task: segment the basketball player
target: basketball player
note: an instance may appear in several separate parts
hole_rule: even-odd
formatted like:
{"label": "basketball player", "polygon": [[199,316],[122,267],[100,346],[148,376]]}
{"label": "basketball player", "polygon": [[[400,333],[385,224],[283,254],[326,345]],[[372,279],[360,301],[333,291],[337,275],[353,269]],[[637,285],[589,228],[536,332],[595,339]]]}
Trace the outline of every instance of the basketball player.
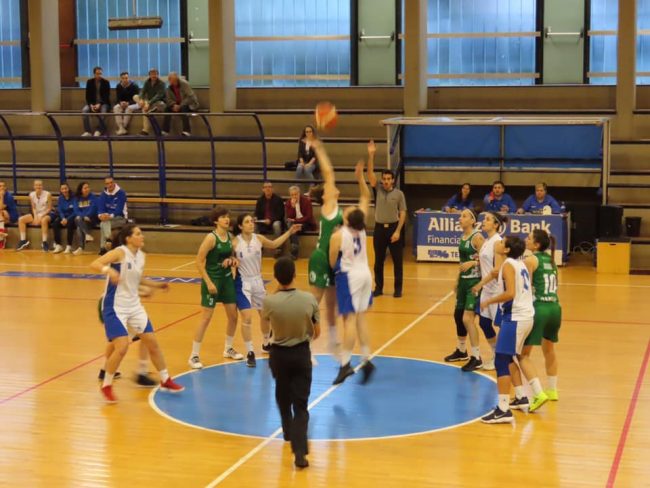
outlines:
{"label": "basketball player", "polygon": [[260,321],[263,338],[262,351],[268,353],[270,350],[270,323],[262,317],[261,311],[266,292],[264,282],[262,278],[262,248],[277,249],[292,235],[300,231],[302,225],[296,224],[291,226],[289,230],[279,237],[271,241],[262,235],[254,233],[255,223],[252,214],[242,214],[238,217],[235,232],[236,237],[232,241],[233,248],[238,261],[237,274],[235,280],[236,304],[242,319],[242,332],[247,350],[246,363],[248,367],[256,367],[256,361],[253,347],[251,326],[252,320],[252,309],[256,309],[260,316]]}
{"label": "basketball player", "polygon": [[[214,308],[218,302],[223,303],[227,318],[226,336],[223,357],[240,361],[244,357],[234,349],[233,344],[237,323],[236,295],[232,267],[236,266],[237,262],[233,255],[233,248],[229,231],[230,225],[229,211],[223,207],[217,207],[212,210],[210,218],[216,229],[206,235],[197,253],[196,264],[202,279],[201,288],[201,304],[203,311],[201,319],[196,329],[190,357],[188,363],[194,369],[201,369],[203,365],[199,357],[201,345],[206,331],[214,312]],[[245,335],[246,331],[242,328],[242,335],[245,341],[250,341],[250,337]]]}
{"label": "basketball player", "polygon": [[471,208],[466,208],[460,213],[459,220],[462,231],[459,247],[460,266],[456,289],[456,304],[454,315],[457,332],[457,347],[452,354],[443,358],[447,362],[454,362],[468,359],[466,341],[468,334],[471,347],[471,354],[475,361],[480,361],[479,337],[475,322],[476,297],[472,291],[472,287],[479,283],[481,277],[477,251],[482,247],[484,239],[480,231],[476,229],[477,216]]}
{"label": "basketball player", "polygon": [[370,351],[369,337],[365,313],[372,301],[372,275],[369,267],[366,246],[365,217],[369,209],[370,192],[364,178],[364,163],[362,159],[356,165],[355,174],[360,190],[359,206],[349,206],[343,214],[344,225],[331,236],[329,252],[329,262],[335,272],[336,291],[339,314],[343,316],[344,336],[339,373],[333,382],[334,386],[341,383],[354,372],[350,362],[356,336],[359,338],[362,361],[363,383],[367,382],[376,367],[369,361]]}
{"label": "basketball player", "polygon": [[[498,233],[507,222],[506,217],[497,212],[486,212],[482,225],[482,230],[487,236],[479,250],[479,261],[482,280],[472,288],[474,294],[481,293],[480,302],[488,300],[501,292],[496,281],[503,260],[503,256],[495,253],[494,248],[496,243],[500,242],[502,238]],[[487,340],[494,354],[496,341],[496,333],[493,326],[497,314],[498,306],[494,304],[480,311],[479,324]],[[472,356],[469,361],[462,367],[463,371],[473,371],[477,369],[491,370],[495,369],[493,358],[485,362]]]}
{"label": "basketball player", "polygon": [[96,259],[90,267],[107,275],[106,288],[104,295],[102,311],[107,338],[113,345],[113,350],[107,362],[101,391],[107,403],[115,403],[117,400],[112,390],[112,381],[119,365],[127,351],[130,341],[129,335],[137,335],[146,346],[153,363],[159,372],[161,381],[160,390],[176,393],[182,391],[184,387],[174,382],[168,372],[163,355],[156,340],[152,325],[140,300],[138,289],[141,284],[154,288],[163,288],[165,284],[143,279],[145,256],[142,250],[144,243],[144,237],[139,227],[129,223],[120,230],[118,237],[119,247]]}
{"label": "basketball player", "polygon": [[[546,371],[548,380],[548,389],[544,392],[548,400],[557,401],[559,398],[557,390],[557,372],[558,368],[554,345],[558,340],[558,335],[561,324],[561,309],[557,294],[557,268],[553,258],[555,249],[554,240],[546,231],[537,228],[526,238],[526,246],[533,254],[524,260],[527,268],[532,278],[535,314],[533,328],[525,343],[520,362],[522,366],[530,362],[530,356],[533,346],[541,345],[545,360]],[[521,376],[518,370],[511,370],[512,380],[515,387],[515,398],[511,403],[511,408],[525,409],[529,402],[523,391]],[[541,385],[538,379],[535,385],[531,382],[531,386],[536,394],[537,402],[533,401],[532,407],[540,408],[536,405],[542,402],[544,395],[539,395]],[[547,253],[550,247],[551,254]]]}
{"label": "basketball player", "polygon": [[521,354],[524,341],[532,329],[534,312],[532,301],[532,287],[527,269],[524,263],[520,258],[525,250],[525,244],[521,239],[515,236],[508,236],[503,242],[496,245],[497,249],[507,257],[499,270],[497,283],[501,293],[491,296],[481,295],[480,309],[484,310],[495,304],[501,304],[502,316],[496,347],[495,365],[497,374],[498,404],[493,411],[480,420],[485,423],[512,423],[514,419],[509,404],[509,393],[511,385],[510,366],[515,356]]}

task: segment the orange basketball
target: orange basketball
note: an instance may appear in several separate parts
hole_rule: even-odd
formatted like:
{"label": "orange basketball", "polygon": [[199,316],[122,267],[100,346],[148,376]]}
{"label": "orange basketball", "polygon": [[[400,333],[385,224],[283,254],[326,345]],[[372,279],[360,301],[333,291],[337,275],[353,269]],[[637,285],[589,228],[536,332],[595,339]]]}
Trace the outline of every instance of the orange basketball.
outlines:
{"label": "orange basketball", "polygon": [[315,111],[315,118],[317,129],[326,131],[333,129],[336,125],[338,117],[336,107],[332,103],[328,102],[321,102],[317,104]]}

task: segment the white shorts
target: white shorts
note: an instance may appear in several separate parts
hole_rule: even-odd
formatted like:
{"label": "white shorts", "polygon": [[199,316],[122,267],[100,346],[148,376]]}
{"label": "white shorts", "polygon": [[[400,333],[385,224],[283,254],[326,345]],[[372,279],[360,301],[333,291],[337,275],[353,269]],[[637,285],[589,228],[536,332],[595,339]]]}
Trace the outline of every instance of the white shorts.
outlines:
{"label": "white shorts", "polygon": [[136,309],[104,308],[102,312],[106,334],[109,341],[121,336],[132,336],[154,331],[152,325],[148,318],[146,311],[142,306]]}
{"label": "white shorts", "polygon": [[507,320],[503,320],[497,339],[496,348],[497,353],[505,354],[511,356],[521,354],[525,341],[532,329],[533,325],[533,320],[515,321]]}
{"label": "white shorts", "polygon": [[240,310],[252,309],[261,310],[263,306],[263,302],[266,296],[266,291],[263,280],[260,278],[248,279],[242,279],[240,275],[238,274],[235,280],[236,300],[237,308]]}
{"label": "white shorts", "polygon": [[[494,322],[497,316],[497,311],[499,307],[499,304],[493,303],[487,307],[480,310],[480,316],[488,319]],[[480,302],[486,301],[500,294],[495,292],[482,290],[480,296]]]}

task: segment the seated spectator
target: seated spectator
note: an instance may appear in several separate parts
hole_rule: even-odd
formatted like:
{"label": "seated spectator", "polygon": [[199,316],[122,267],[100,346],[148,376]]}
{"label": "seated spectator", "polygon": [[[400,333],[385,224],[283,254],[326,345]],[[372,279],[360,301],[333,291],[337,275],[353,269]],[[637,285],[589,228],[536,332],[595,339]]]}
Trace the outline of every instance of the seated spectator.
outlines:
{"label": "seated spectator", "polygon": [[[546,183],[542,182],[535,185],[535,193],[529,196],[525,201],[520,209],[516,212],[520,214],[527,213],[539,214],[546,213],[550,213],[557,214],[562,212],[561,206],[556,199],[549,195],[548,195]],[[544,211],[545,207],[549,207],[549,211]]]}
{"label": "seated spectator", "polygon": [[[185,80],[179,77],[175,71],[168,74],[168,80],[169,84],[165,92],[166,111],[174,113],[185,113],[194,112],[199,108],[198,100],[189,83]],[[188,115],[182,115],[182,135],[187,137],[191,135],[190,126],[190,121]],[[163,128],[163,135],[167,135],[170,130],[171,120],[171,116],[166,115],[164,119]]]}
{"label": "seated spectator", "polygon": [[501,181],[495,181],[493,184],[492,191],[484,196],[484,211],[491,211],[503,213],[515,213],[517,209],[515,202],[509,194],[505,193],[505,184]]}
{"label": "seated spectator", "polygon": [[85,247],[85,243],[95,240],[91,235],[92,227],[97,223],[97,198],[91,191],[89,184],[86,182],[80,182],[76,190],[74,204],[74,219],[79,241],[79,246],[72,254],[77,255],[82,254]]}
{"label": "seated spectator", "polygon": [[297,159],[296,178],[300,180],[314,180],[315,176],[318,172],[318,161],[313,147],[313,143],[317,138],[315,130],[312,126],[309,125],[304,127],[303,131],[300,138]]}
{"label": "seated spectator", "polygon": [[[102,77],[103,72],[101,67],[97,66],[93,68],[94,77],[87,80],[85,92],[86,105],[82,109],[83,114],[94,113],[108,113],[110,106],[110,83]],[[83,116],[84,132],[82,137],[88,137],[92,135],[97,137],[106,133],[106,128],[104,118],[100,116],[98,118],[98,127],[93,134],[89,116]]]}
{"label": "seated spectator", "polygon": [[124,135],[128,133],[128,126],[133,112],[138,112],[142,109],[136,101],[139,93],[139,89],[138,85],[129,79],[129,73],[125,71],[120,74],[120,82],[115,86],[117,104],[113,108],[113,112],[117,114],[125,114],[115,116],[117,128],[116,135]]}
{"label": "seated spectator", "polygon": [[[154,68],[149,70],[149,77],[145,82],[138,98],[134,98],[136,102],[144,114],[156,112],[163,112],[165,109],[165,86],[164,81],[160,80],[158,70]],[[148,117],[143,117],[143,128],[140,135],[147,136],[151,130],[151,123]]]}
{"label": "seated spectator", "polygon": [[5,229],[5,224],[16,222],[18,219],[18,213],[15,201],[12,194],[7,189],[5,181],[0,181],[0,249],[4,249],[6,242],[7,233]]}
{"label": "seated spectator", "polygon": [[[285,203],[285,209],[286,225],[289,229],[293,224],[302,224],[301,232],[314,230],[316,226],[313,216],[313,211],[311,201],[309,197],[301,194],[300,188],[294,185],[289,188],[289,198]],[[299,242],[298,233],[290,235],[291,251],[291,255],[294,260],[298,258],[299,250]]]}
{"label": "seated spectator", "polygon": [[471,199],[471,185],[468,183],[464,183],[461,187],[458,193],[454,194],[445,204],[442,209],[444,212],[457,213],[463,210],[468,208],[473,210],[473,203]]}
{"label": "seated spectator", "polygon": [[282,198],[273,192],[273,184],[269,181],[265,181],[262,188],[263,194],[257,199],[255,211],[256,227],[256,232],[262,234],[273,234],[275,238],[279,237],[282,233],[284,217],[284,206]]}
{"label": "seated spectator", "polygon": [[50,220],[50,213],[52,209],[52,198],[50,192],[43,189],[43,184],[41,180],[34,180],[34,191],[30,192],[29,197],[31,208],[31,213],[22,216],[18,219],[18,223],[20,235],[20,240],[16,248],[17,252],[30,246],[30,242],[27,239],[27,225],[32,224],[41,227],[42,239],[42,248],[45,253],[49,250],[48,239],[48,232]]}
{"label": "seated spectator", "polygon": [[104,179],[105,187],[104,191],[100,196],[97,203],[97,215],[100,222],[100,229],[101,233],[100,242],[100,250],[99,254],[102,255],[112,248],[111,235],[112,229],[124,226],[127,222],[127,197],[126,192],[117,185],[112,177],[108,177]]}
{"label": "seated spectator", "polygon": [[[68,184],[64,182],[60,187],[60,193],[58,197],[57,209],[52,211],[51,216],[51,223],[54,233],[54,241],[55,245],[53,251],[54,254],[63,252],[66,254],[71,254],[75,228],[74,219],[74,197],[70,189]],[[62,244],[61,233],[62,228],[67,228],[67,244],[64,251]]]}

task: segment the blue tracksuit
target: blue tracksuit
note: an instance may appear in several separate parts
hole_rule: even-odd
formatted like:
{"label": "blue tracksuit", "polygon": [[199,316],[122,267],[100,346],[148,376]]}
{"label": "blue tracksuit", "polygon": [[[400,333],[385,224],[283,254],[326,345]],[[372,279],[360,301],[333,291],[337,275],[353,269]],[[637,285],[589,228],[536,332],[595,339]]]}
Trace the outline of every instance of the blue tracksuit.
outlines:
{"label": "blue tracksuit", "polygon": [[551,196],[547,194],[544,198],[542,202],[538,201],[535,194],[533,194],[527,198],[523,204],[522,208],[526,213],[530,213],[541,214],[544,207],[546,206],[550,206],[554,214],[562,212],[561,207],[557,200]]}
{"label": "blue tracksuit", "polygon": [[120,188],[116,193],[112,195],[104,191],[99,198],[97,214],[108,214],[114,217],[125,217],[124,210],[127,198],[126,192]]}
{"label": "blue tracksuit", "polygon": [[98,212],[97,211],[97,198],[94,194],[90,193],[87,198],[80,197],[74,198],[74,213],[75,217],[81,217],[83,218],[88,217],[92,220],[96,220]]}
{"label": "blue tracksuit", "polygon": [[517,207],[514,201],[510,195],[506,193],[502,194],[501,198],[491,197],[489,192],[484,199],[485,206],[484,210],[489,211],[500,212],[503,205],[508,206],[508,213],[516,213]]}
{"label": "blue tracksuit", "polygon": [[12,194],[7,190],[4,195],[3,202],[5,206],[10,218],[10,222],[15,223],[18,219],[18,213],[16,204]]}

